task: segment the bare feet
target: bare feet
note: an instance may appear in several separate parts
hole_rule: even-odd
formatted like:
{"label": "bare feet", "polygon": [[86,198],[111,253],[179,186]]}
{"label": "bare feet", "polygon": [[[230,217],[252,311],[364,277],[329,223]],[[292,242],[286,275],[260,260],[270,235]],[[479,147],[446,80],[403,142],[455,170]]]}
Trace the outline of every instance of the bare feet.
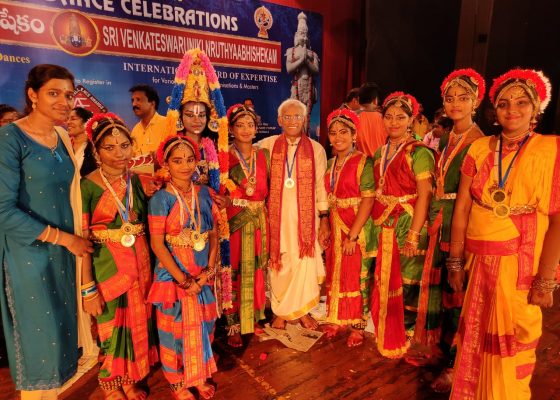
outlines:
{"label": "bare feet", "polygon": [[440,363],[441,359],[435,355],[423,352],[417,351],[409,351],[404,358],[405,362],[411,365],[420,367],[429,366],[435,366]]}
{"label": "bare feet", "polygon": [[453,368],[445,368],[441,373],[432,383],[430,386],[436,393],[448,393],[451,391],[453,378]]}
{"label": "bare feet", "polygon": [[355,329],[351,329],[350,334],[346,342],[348,347],[355,347],[359,346],[363,344],[364,336],[363,331],[357,330]]}
{"label": "bare feet", "polygon": [[229,336],[227,341],[228,345],[234,348],[237,348],[242,347],[243,344],[241,334],[239,333],[234,333],[233,335]]}
{"label": "bare feet", "polygon": [[208,400],[214,397],[215,392],[215,388],[214,386],[207,383],[204,383],[204,384],[197,386],[196,387],[201,397],[205,399],[206,400]]}
{"label": "bare feet", "polygon": [[325,333],[327,338],[331,338],[335,337],[340,329],[340,326],[333,324],[327,324],[322,327],[322,331]]}
{"label": "bare feet", "polygon": [[283,318],[276,316],[271,325],[272,328],[279,329],[286,329],[286,320],[283,319]]}
{"label": "bare feet", "polygon": [[299,320],[303,327],[307,329],[315,330],[317,329],[319,325],[318,325],[317,321],[308,314],[304,315]]}
{"label": "bare feet", "polygon": [[122,388],[128,400],[145,400],[147,397],[147,393],[136,384],[133,384],[129,385],[123,385]]}

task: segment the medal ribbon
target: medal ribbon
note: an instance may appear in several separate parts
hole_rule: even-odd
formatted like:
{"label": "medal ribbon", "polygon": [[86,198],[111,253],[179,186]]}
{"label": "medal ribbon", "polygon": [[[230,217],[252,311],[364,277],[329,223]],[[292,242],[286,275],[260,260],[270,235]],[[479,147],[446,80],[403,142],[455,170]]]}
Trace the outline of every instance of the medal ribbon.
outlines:
{"label": "medal ribbon", "polygon": [[193,210],[190,209],[188,204],[183,197],[171,182],[169,183],[176,197],[179,202],[180,212],[180,217],[181,229],[184,225],[184,219],[185,207],[188,214],[191,218],[191,229],[193,229],[197,232],[200,233],[201,220],[200,209],[198,202],[198,196],[195,196],[194,184],[191,184],[191,203],[198,213],[198,223]]}
{"label": "medal ribbon", "polygon": [[498,140],[499,140],[498,148],[495,152],[495,156],[494,165],[498,167],[498,187],[503,190],[508,177],[510,173],[514,163],[521,150],[524,145],[532,135],[530,132],[520,143],[514,155],[512,160],[506,170],[505,174],[502,176],[502,152],[503,142],[501,134]]}
{"label": "medal ribbon", "polygon": [[338,159],[338,154],[335,158],[333,165],[332,165],[330,181],[330,187],[331,193],[334,193],[338,183],[338,179],[343,168],[345,164],[354,151],[353,147],[348,154],[346,156],[340,168],[338,173],[335,172]]}
{"label": "medal ribbon", "polygon": [[99,171],[103,182],[112,195],[117,205],[117,208],[123,222],[123,223],[127,223],[129,218],[129,211],[133,206],[133,198],[131,189],[131,174],[127,172],[127,178],[125,200],[124,206],[112,186],[104,175],[101,169]]}
{"label": "medal ribbon", "polygon": [[234,142],[233,146],[236,153],[236,157],[237,157],[241,164],[242,169],[247,180],[252,176],[257,176],[257,166],[255,152],[253,148],[251,152],[250,167],[247,163],[244,157]]}
{"label": "medal ribbon", "polygon": [[297,145],[296,149],[294,153],[292,161],[291,166],[290,166],[288,158],[287,151],[286,152],[286,158],[285,162],[287,167],[287,171],[288,179],[291,179],[292,174],[294,165],[295,163],[296,156],[299,149],[299,146],[301,142],[301,140],[300,140]]}
{"label": "medal ribbon", "polygon": [[438,167],[439,177],[445,180],[445,175],[451,163],[455,156],[460,150],[467,137],[467,134],[472,128],[475,124],[473,122],[473,125],[463,133],[459,141],[455,146],[449,155],[447,154],[451,143],[451,133],[450,138],[448,143],[446,146],[438,163]]}
{"label": "medal ribbon", "polygon": [[379,166],[380,170],[380,178],[384,178],[386,171],[390,164],[395,158],[396,156],[407,142],[407,140],[404,140],[397,148],[397,149],[393,155],[388,159],[388,155],[390,147],[390,145],[388,142],[385,146],[386,149],[384,154],[383,155]]}

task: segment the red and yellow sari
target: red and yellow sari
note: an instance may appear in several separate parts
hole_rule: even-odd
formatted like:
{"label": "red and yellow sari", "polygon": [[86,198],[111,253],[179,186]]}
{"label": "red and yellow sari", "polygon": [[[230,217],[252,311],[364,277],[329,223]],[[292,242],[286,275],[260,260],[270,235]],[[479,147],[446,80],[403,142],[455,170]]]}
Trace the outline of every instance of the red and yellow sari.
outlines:
{"label": "red and yellow sari", "polygon": [[367,321],[369,310],[369,290],[371,269],[373,262],[373,250],[371,241],[373,226],[371,219],[367,221],[358,236],[356,250],[352,256],[343,255],[342,244],[353,224],[362,198],[374,196],[374,189],[372,160],[359,151],[348,158],[339,172],[335,187],[331,188],[331,174],[334,162],[330,160],[325,176],[325,187],[329,197],[331,233],[331,245],[326,251],[327,322],[339,325],[358,325],[362,330]]}
{"label": "red and yellow sari", "polygon": [[[451,399],[530,399],[529,384],[536,361],[535,352],[541,334],[542,318],[540,307],[528,303],[528,294],[533,278],[537,271],[545,234],[548,228],[548,216],[560,212],[560,138],[534,134],[520,152],[505,186],[512,214],[504,218],[496,217],[491,209],[490,187],[495,184],[494,151],[497,141],[496,137],[488,137],[477,140],[471,145],[462,168],[462,173],[473,179],[470,191],[473,201],[466,234],[466,251],[472,254],[468,257],[466,266],[470,275],[457,336],[458,351],[455,366],[455,375]],[[504,165],[509,165],[515,153],[505,151],[503,159]]]}
{"label": "red and yellow sari", "polygon": [[[99,370],[99,380],[108,382],[118,379],[138,381],[146,377],[152,365],[158,360],[154,337],[151,305],[146,302],[151,283],[150,255],[146,235],[137,235],[135,243],[132,247],[125,247],[119,242],[109,240],[103,243],[95,244],[95,251],[92,255],[92,267],[97,286],[106,303],[103,313],[97,317],[99,339],[101,343],[101,353],[106,356]],[[110,229],[119,229],[122,223],[114,198],[108,189],[99,186],[87,177],[81,180],[83,212],[83,229],[98,232]],[[129,220],[134,224],[144,224],[147,218],[146,205],[147,200],[137,175],[132,175],[131,182],[134,200]],[[120,199],[124,199],[126,188],[118,179],[113,185],[113,189]]]}
{"label": "red and yellow sari", "polygon": [[239,188],[240,197],[234,198],[234,204],[227,208],[227,212],[230,229],[230,239],[232,275],[233,308],[225,311],[229,329],[242,334],[254,332],[254,322],[264,319],[265,296],[264,269],[268,261],[268,249],[267,218],[265,202],[268,195],[268,179],[270,167],[269,152],[265,149],[256,150],[256,183],[254,195],[248,196],[245,191],[247,180],[239,160],[233,152],[229,152],[230,177]]}
{"label": "red and yellow sari", "polygon": [[[383,356],[391,358],[399,358],[405,354],[408,347],[407,337],[413,337],[418,303],[419,289],[425,255],[406,257],[399,254],[399,249],[403,247],[412,222],[417,195],[417,181],[431,178],[434,170],[434,158],[431,150],[421,143],[415,141],[405,145],[388,166],[385,175],[385,183],[382,194],[377,193],[372,212],[372,218],[374,222],[374,237],[377,254],[372,301],[372,316],[376,331],[378,349]],[[376,151],[374,158],[374,177],[377,186],[380,179],[380,170],[379,166],[385,146]],[[420,233],[418,249],[427,249],[427,234],[425,226]]]}

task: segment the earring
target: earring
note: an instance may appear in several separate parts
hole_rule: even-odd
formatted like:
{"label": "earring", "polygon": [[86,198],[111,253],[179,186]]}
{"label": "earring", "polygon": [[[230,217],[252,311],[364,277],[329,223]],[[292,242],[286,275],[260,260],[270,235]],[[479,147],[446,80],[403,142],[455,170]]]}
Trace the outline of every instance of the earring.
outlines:
{"label": "earring", "polygon": [[497,120],[495,120],[493,124],[494,126],[498,126],[499,124]]}
{"label": "earring", "polygon": [[539,122],[538,121],[536,117],[536,115],[533,115],[532,119],[531,119],[530,123],[535,125]]}
{"label": "earring", "polygon": [[182,120],[183,119],[179,118],[176,123],[176,129],[177,131],[181,131],[184,130],[184,126],[182,122]]}
{"label": "earring", "polygon": [[95,162],[98,168],[100,168],[102,164],[102,163],[96,151],[94,154],[94,156]]}
{"label": "earring", "polygon": [[36,102],[32,102],[32,109],[35,110],[37,106]]}
{"label": "earring", "polygon": [[471,115],[474,116],[476,115],[476,110],[473,109],[471,112]]}

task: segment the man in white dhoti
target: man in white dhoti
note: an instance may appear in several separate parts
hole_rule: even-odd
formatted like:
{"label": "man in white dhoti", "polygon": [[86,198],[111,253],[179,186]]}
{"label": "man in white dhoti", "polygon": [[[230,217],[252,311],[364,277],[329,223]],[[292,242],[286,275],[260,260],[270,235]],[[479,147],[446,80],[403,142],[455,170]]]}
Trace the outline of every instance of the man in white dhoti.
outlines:
{"label": "man in white dhoti", "polygon": [[259,144],[270,151],[271,165],[269,204],[270,244],[270,261],[269,265],[272,309],[276,317],[272,326],[276,328],[284,328],[286,321],[299,320],[304,327],[312,329],[317,328],[317,322],[307,313],[319,303],[320,285],[326,275],[321,255],[323,247],[327,245],[329,236],[328,207],[327,196],[323,181],[326,168],[326,156],[324,148],[317,142],[303,134],[303,128],[306,124],[307,110],[304,104],[294,99],[288,99],[282,103],[278,109],[278,122],[284,133],[263,139]]}

